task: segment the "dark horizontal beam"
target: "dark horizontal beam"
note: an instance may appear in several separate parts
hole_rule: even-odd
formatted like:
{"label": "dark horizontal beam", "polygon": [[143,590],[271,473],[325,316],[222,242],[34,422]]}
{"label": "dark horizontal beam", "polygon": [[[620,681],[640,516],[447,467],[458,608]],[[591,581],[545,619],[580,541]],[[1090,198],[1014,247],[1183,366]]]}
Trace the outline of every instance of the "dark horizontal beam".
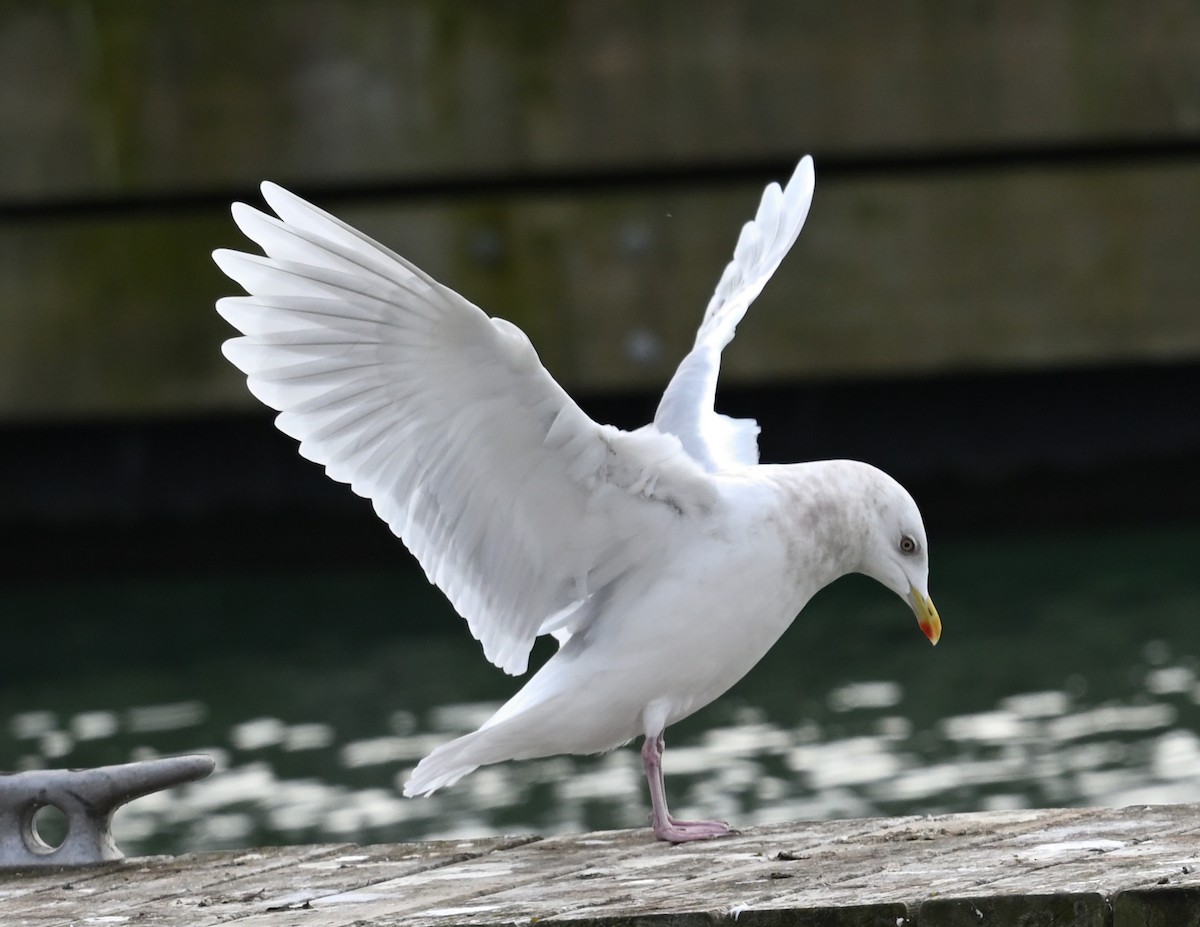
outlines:
{"label": "dark horizontal beam", "polygon": [[[765,462],[844,457],[870,461],[894,475],[919,499],[931,532],[974,533],[1134,525],[1195,523],[1200,516],[1200,419],[1200,358],[1181,363],[785,382],[722,389],[719,409],[735,417],[754,416],[762,426],[761,446]],[[0,580],[171,570],[261,568],[399,563],[399,544],[365,501],[298,454],[294,441],[271,427],[266,409],[251,413],[163,419],[0,424],[0,447],[20,450],[0,456],[0,537],[13,539],[0,560]],[[647,392],[580,396],[581,407],[596,420],[628,429],[652,418],[657,396]],[[912,441],[912,419],[896,416],[896,409],[920,409],[920,441]],[[213,467],[212,448],[220,447],[227,466]]]}
{"label": "dark horizontal beam", "polygon": [[[394,202],[556,195],[600,195],[631,189],[723,186],[787,178],[802,151],[731,160],[709,159],[627,165],[581,165],[569,167],[419,175],[400,178],[375,177],[341,181],[280,180],[300,194],[321,203]],[[1200,136],[1174,136],[941,148],[933,150],[812,151],[822,182],[916,175],[952,175],[1032,169],[1080,169],[1122,166],[1131,168],[1173,162],[1200,162]],[[234,185],[198,190],[173,190],[50,198],[0,200],[0,223],[171,216],[180,213],[225,210],[231,201],[257,198],[256,190],[246,186]]]}

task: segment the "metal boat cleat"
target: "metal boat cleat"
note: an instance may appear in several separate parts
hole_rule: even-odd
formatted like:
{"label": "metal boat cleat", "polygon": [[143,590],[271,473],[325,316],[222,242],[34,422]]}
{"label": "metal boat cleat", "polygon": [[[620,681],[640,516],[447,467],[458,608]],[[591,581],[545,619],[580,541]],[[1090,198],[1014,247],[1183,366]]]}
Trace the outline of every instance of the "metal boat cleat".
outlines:
{"label": "metal boat cleat", "polygon": [[[124,859],[124,855],[115,844],[111,829],[113,813],[121,806],[144,795],[208,776],[216,766],[212,756],[188,755],[86,769],[38,770],[0,775],[0,869],[47,865],[74,866]],[[33,819],[40,808],[56,806],[66,818],[67,832],[60,846],[52,847],[38,835]]]}

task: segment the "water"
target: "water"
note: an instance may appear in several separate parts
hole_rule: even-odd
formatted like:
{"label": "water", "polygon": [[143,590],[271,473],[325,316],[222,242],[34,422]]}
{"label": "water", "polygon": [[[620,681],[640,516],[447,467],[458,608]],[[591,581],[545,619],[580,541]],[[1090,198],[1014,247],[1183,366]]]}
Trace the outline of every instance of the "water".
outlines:
{"label": "water", "polygon": [[[144,853],[319,841],[373,842],[520,832],[547,833],[645,825],[649,809],[636,748],[628,747],[600,757],[560,757],[484,768],[430,799],[404,799],[398,790],[410,767],[435,745],[477,726],[520,683],[489,667],[463,625],[423,579],[402,567],[390,572],[168,578],[12,586],[0,591],[9,666],[0,689],[0,769],[98,765],[179,752],[208,751],[219,763],[210,780],[133,803],[117,815],[118,840],[129,853]],[[1200,800],[1200,529],[990,540],[948,539],[934,546],[931,588],[945,623],[942,644],[930,649],[906,605],[867,579],[849,577],[819,595],[765,660],[723,699],[667,732],[667,787],[676,814],[720,817],[736,823],[959,810]]]}

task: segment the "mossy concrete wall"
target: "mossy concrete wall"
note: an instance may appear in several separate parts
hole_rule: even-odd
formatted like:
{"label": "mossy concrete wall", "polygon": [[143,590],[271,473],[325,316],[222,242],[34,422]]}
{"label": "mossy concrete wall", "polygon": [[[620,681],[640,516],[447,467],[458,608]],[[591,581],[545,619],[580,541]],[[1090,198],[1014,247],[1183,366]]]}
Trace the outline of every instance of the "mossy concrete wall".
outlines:
{"label": "mossy concrete wall", "polygon": [[[0,420],[205,412],[250,407],[251,400],[218,349],[229,331],[211,309],[215,297],[234,291],[208,261],[212,248],[240,244],[224,207],[187,200],[210,191],[245,191],[268,177],[305,190],[440,178],[789,159],[815,151],[819,186],[807,231],[742,328],[725,367],[738,380],[1193,358],[1200,352],[1200,161],[1188,158],[920,173],[882,172],[823,180],[821,160],[847,156],[1198,138],[1200,131],[1200,19],[1189,2],[982,3],[917,5],[684,2],[391,3],[380,0],[260,0],[254,3],[112,3],[99,0],[0,2]],[[762,184],[738,184],[420,199],[381,195],[375,203],[322,201],[484,306],[525,326],[553,374],[575,389],[657,388],[670,376]],[[122,213],[125,199],[154,199],[162,208]],[[73,211],[39,210],[39,204],[84,204]]]}

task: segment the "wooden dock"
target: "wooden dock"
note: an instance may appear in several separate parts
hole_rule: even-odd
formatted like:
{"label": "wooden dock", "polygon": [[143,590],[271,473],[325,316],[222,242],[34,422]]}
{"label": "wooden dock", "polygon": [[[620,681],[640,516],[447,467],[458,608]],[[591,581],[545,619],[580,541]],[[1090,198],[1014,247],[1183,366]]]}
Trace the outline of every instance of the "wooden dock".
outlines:
{"label": "wooden dock", "polygon": [[8,927],[102,924],[344,927],[374,925],[664,924],[815,925],[822,927],[970,927],[1007,924],[1103,927],[1186,927],[1200,924],[1200,805],[1001,812],[792,824],[752,828],[731,839],[673,847],[651,841],[648,831],[605,832],[547,838],[530,836],[378,846],[332,845],[202,853],[173,858],[144,858],[85,869],[0,873],[0,923]]}

